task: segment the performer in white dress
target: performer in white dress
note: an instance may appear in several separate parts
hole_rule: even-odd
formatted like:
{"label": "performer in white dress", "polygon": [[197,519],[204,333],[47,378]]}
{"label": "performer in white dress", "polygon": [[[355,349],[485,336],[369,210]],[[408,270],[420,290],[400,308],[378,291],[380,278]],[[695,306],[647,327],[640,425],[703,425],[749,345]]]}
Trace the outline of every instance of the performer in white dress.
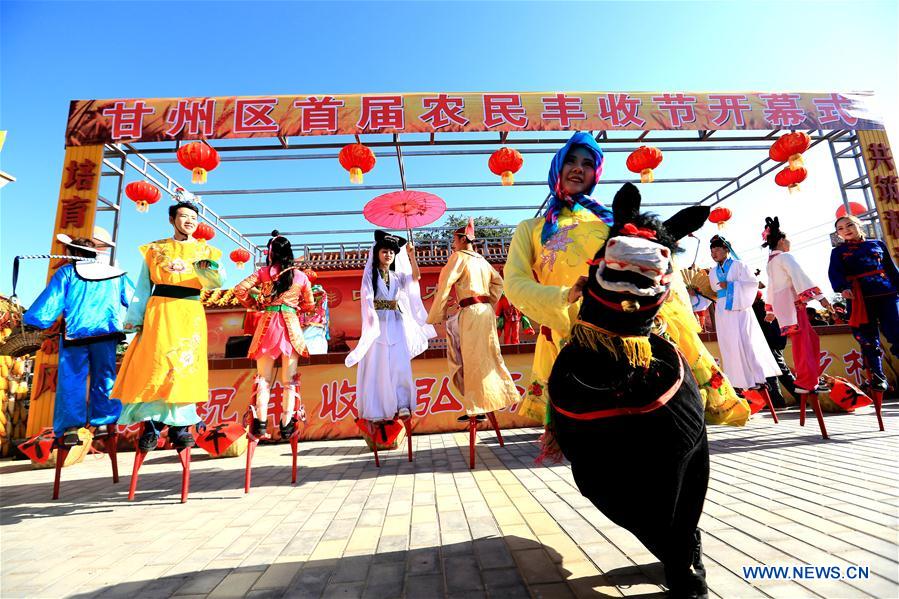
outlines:
{"label": "performer in white dress", "polygon": [[[414,255],[414,247],[403,238],[376,230],[374,244],[369,254],[361,285],[362,332],[357,346],[347,357],[345,363],[348,368],[358,364],[356,387],[356,405],[359,418],[372,421],[409,417],[414,408],[415,387],[412,375],[411,360],[428,348],[428,339],[437,336],[434,328],[427,324],[427,312],[422,304],[419,285],[420,273]],[[406,251],[399,251],[406,244]]]}
{"label": "performer in white dress", "polygon": [[759,282],[746,265],[738,260],[730,257],[732,250],[729,243],[722,237],[715,235],[710,242],[711,255],[717,265],[708,273],[712,288],[718,290],[715,312],[717,336],[724,373],[736,389],[751,389],[766,386],[766,378],[782,374],[773,357],[752,309],[752,305],[759,291]]}
{"label": "performer in white dress", "polygon": [[796,372],[796,391],[801,394],[819,390],[820,360],[820,342],[809,321],[806,310],[806,303],[813,299],[819,301],[826,309],[831,310],[831,305],[818,287],[789,252],[791,245],[786,235],[780,228],[779,218],[768,217],[763,235],[765,239],[764,247],[768,247],[770,251],[767,268],[768,281],[766,311],[766,320],[770,322],[777,318],[781,328],[781,334],[791,340],[794,365]]}

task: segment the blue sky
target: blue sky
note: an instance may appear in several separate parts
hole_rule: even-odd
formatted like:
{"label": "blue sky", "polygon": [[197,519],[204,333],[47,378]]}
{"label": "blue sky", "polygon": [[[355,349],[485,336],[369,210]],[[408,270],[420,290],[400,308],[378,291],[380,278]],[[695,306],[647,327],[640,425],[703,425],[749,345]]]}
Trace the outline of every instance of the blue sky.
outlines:
{"label": "blue sky", "polygon": [[[8,130],[0,167],[18,178],[0,192],[0,293],[11,293],[11,266],[14,255],[47,252],[64,154],[63,136],[70,99],[319,93],[522,90],[672,91],[741,90],[873,90],[881,98],[893,144],[898,144],[899,66],[897,2],[467,2],[317,3],[295,2],[4,2],[0,2],[0,129]],[[764,214],[780,214],[787,230],[803,231],[800,257],[820,279],[827,257],[826,226],[838,202],[828,153],[809,153],[810,170],[818,175],[799,196],[788,198],[769,182],[760,182],[726,204],[737,214],[727,231],[750,260],[763,264],[757,241]],[[206,188],[336,185],[345,184],[346,173],[320,161],[305,166],[293,161],[266,166],[225,164],[214,172]],[[320,197],[310,195],[210,197],[205,201],[220,214],[360,208],[368,198],[357,193]],[[139,264],[135,245],[167,235],[170,230],[161,209],[139,216],[130,205],[124,207],[120,265],[136,274]],[[407,159],[408,181],[492,180],[483,158],[443,163]],[[709,160],[666,157],[667,176],[732,175],[750,166],[761,156],[733,152]],[[543,187],[441,192],[451,206],[495,203],[538,204],[546,194]],[[236,221],[243,231],[355,228],[365,225],[358,219],[307,219],[284,222]],[[645,195],[653,201],[699,199],[709,186],[655,186]],[[28,263],[18,291],[24,303],[30,302],[43,286],[47,263]],[[537,156],[527,161],[519,180],[544,180],[549,156]],[[396,163],[383,160],[365,183],[396,183]],[[606,177],[624,177],[623,167],[609,160]],[[530,213],[490,213],[512,223]],[[615,188],[599,186],[599,199],[610,201]],[[186,182],[181,166],[168,164],[164,168]],[[706,240],[714,231],[708,226],[702,234]]]}

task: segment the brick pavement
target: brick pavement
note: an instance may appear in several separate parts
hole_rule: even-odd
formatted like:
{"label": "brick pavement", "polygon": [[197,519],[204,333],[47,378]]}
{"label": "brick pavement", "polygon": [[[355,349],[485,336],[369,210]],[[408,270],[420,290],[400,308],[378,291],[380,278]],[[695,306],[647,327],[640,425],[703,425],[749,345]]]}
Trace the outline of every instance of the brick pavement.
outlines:
{"label": "brick pavement", "polygon": [[[610,522],[576,491],[569,466],[535,467],[537,429],[506,430],[506,448],[499,448],[491,431],[480,432],[477,470],[467,470],[467,434],[415,436],[415,462],[407,462],[402,451],[386,452],[378,470],[359,439],[301,444],[299,484],[291,487],[288,446],[260,446],[256,453],[252,492],[242,494],[243,459],[211,460],[195,449],[190,502],[179,504],[180,467],[173,452],[150,454],[143,469],[136,502],[126,502],[128,475],[117,485],[110,484],[108,460],[89,456],[85,463],[65,471],[60,502],[50,502],[52,472],[9,461],[0,464],[0,591],[1,597],[297,597],[518,598],[661,596],[662,568],[634,537]],[[870,407],[855,415],[827,415],[830,442],[821,442],[813,419],[801,430],[795,411],[784,413],[779,426],[762,416],[743,428],[711,427],[712,479],[701,525],[712,597],[899,597],[897,542],[899,512],[899,403],[885,406],[887,432],[879,433]],[[869,578],[861,580],[745,580],[741,567],[761,564],[776,565],[868,566]],[[130,473],[132,454],[123,454],[120,471]]]}

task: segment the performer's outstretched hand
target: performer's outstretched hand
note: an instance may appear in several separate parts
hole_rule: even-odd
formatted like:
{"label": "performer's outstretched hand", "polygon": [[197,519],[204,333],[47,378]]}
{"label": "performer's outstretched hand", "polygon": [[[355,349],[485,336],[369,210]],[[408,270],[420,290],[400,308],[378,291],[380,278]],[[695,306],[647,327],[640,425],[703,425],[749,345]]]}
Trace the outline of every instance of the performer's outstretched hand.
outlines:
{"label": "performer's outstretched hand", "polygon": [[568,296],[568,302],[571,303],[575,302],[583,296],[583,289],[587,282],[587,276],[580,276],[574,285],[570,288]]}

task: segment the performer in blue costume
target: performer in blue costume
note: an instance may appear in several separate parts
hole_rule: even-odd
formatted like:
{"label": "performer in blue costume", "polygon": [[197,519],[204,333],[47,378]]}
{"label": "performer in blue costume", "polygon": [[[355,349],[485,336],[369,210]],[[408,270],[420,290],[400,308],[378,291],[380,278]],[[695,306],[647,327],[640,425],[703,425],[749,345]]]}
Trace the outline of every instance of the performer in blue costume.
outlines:
{"label": "performer in blue costume", "polygon": [[871,379],[870,384],[876,390],[886,390],[888,385],[882,367],[880,336],[881,332],[890,344],[893,356],[899,357],[899,308],[896,303],[899,292],[899,273],[884,242],[877,239],[866,240],[861,220],[853,216],[845,216],[835,222],[836,233],[845,241],[832,250],[828,274],[833,290],[840,293],[850,303],[850,317],[849,322],[853,335],[860,345],[866,368],[870,370]]}
{"label": "performer in blue costume", "polygon": [[[58,269],[48,285],[24,315],[25,324],[43,329],[50,328],[59,317],[63,316],[63,327],[61,335],[53,429],[64,445],[78,444],[78,429],[89,424],[97,428],[95,436],[106,434],[109,426],[117,422],[122,409],[121,402],[109,398],[116,373],[116,345],[124,339],[123,321],[134,287],[123,270],[97,262],[74,261]],[[63,233],[56,238],[66,246],[68,256],[95,258],[99,252],[93,240],[83,238],[73,239]],[[87,399],[85,394],[88,377],[90,384]]]}

